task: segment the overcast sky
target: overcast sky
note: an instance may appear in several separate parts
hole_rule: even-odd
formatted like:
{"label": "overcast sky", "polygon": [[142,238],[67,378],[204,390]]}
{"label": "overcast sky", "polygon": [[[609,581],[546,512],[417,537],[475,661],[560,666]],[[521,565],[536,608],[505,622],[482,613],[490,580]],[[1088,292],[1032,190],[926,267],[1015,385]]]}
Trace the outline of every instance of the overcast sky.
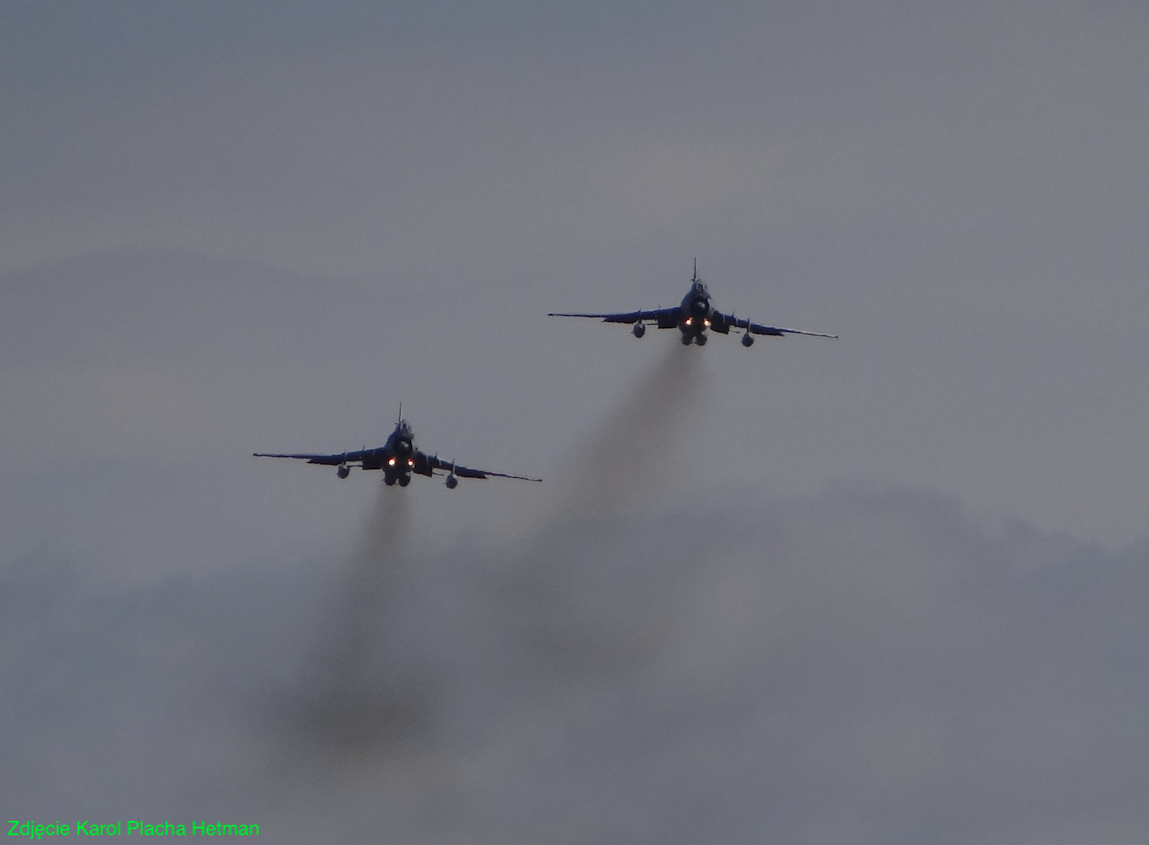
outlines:
{"label": "overcast sky", "polygon": [[[9,3],[0,8],[0,468],[0,603],[4,608],[1,667],[22,681],[1,693],[0,766],[9,818],[225,817],[276,825],[283,841],[310,841],[322,820],[407,841],[773,841],[917,843],[1145,842],[1147,663],[1146,503],[1149,305],[1149,6],[1130,1],[433,3]],[[397,505],[371,476],[251,458],[252,451],[340,451],[383,443],[401,403],[422,448],[472,466],[545,477],[544,484],[414,482]],[[764,323],[840,334],[679,348],[675,334],[545,317],[546,311],[657,308],[681,299],[695,258],[721,309]],[[291,708],[318,695],[325,733],[304,742]],[[284,756],[303,773],[293,782],[268,775]]]}

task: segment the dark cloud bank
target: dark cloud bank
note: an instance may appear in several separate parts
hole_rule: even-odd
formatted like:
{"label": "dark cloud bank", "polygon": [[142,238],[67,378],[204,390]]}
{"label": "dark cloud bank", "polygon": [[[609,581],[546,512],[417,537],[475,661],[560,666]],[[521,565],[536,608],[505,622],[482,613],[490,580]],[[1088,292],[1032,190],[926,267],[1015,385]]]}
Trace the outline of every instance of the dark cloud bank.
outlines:
{"label": "dark cloud bank", "polygon": [[844,492],[796,502],[746,490],[714,490],[646,514],[619,512],[580,526],[558,519],[513,554],[468,546],[428,558],[405,536],[406,508],[399,490],[382,490],[372,527],[354,556],[251,563],[203,578],[186,576],[115,592],[95,589],[80,562],[33,556],[5,567],[0,585],[4,683],[0,697],[0,793],[10,818],[256,821],[274,841],[600,842],[1144,843],[1149,829],[1149,698],[1148,547],[1114,554],[1023,528],[983,531],[950,500],[911,492]]}

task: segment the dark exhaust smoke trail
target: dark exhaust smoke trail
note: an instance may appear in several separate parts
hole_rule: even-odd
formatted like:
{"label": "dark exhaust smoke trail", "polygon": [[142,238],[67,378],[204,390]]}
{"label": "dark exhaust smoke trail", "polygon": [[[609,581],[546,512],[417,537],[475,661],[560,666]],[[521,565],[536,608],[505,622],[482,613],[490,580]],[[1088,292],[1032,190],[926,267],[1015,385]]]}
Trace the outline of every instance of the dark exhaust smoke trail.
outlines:
{"label": "dark exhaust smoke trail", "polygon": [[340,584],[341,590],[332,622],[331,639],[328,648],[329,672],[342,683],[351,684],[363,681],[368,673],[369,644],[374,638],[373,629],[394,602],[394,593],[403,576],[402,565],[406,556],[405,544],[410,518],[409,498],[403,489],[386,487],[381,481],[361,539],[349,559]]}
{"label": "dark exhaust smoke trail", "polygon": [[299,731],[329,750],[363,748],[398,739],[412,731],[420,718],[420,685],[412,678],[412,666],[402,657],[403,596],[409,585],[407,538],[410,521],[409,496],[400,488],[389,488],[381,482],[362,537],[346,561],[334,603],[321,633],[318,659],[294,720]]}
{"label": "dark exhaust smoke trail", "polygon": [[[510,636],[526,661],[536,667],[536,691],[556,692],[575,679],[609,679],[647,659],[674,620],[684,583],[669,572],[652,584],[642,550],[635,558],[622,560],[605,551],[629,521],[628,511],[659,488],[682,458],[682,437],[702,406],[705,383],[701,350],[675,343],[650,370],[643,371],[597,428],[577,447],[567,469],[558,475],[559,491],[551,512],[534,532],[530,542],[496,586],[492,603],[499,607],[499,624],[512,628]],[[645,546],[656,554],[654,542]]]}
{"label": "dark exhaust smoke trail", "polygon": [[576,526],[588,522],[612,522],[643,488],[652,486],[666,476],[680,457],[675,448],[692,418],[701,407],[701,394],[705,387],[700,349],[675,343],[650,371],[644,371],[603,421],[577,448],[567,468],[561,472],[559,482],[563,487],[554,515],[545,523],[544,532],[550,534],[557,524]]}

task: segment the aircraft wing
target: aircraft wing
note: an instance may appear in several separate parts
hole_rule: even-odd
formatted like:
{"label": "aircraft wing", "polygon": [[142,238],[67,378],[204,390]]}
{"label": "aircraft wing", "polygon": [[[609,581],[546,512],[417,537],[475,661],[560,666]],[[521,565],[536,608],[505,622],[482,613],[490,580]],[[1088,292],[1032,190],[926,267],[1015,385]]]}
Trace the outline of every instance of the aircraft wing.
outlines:
{"label": "aircraft wing", "polygon": [[451,462],[440,459],[435,455],[425,457],[431,469],[449,473],[453,472],[458,477],[484,479],[490,477],[495,477],[538,482],[542,479],[511,474],[473,469]]}
{"label": "aircraft wing", "polygon": [[364,454],[362,451],[356,451],[330,455],[303,453],[288,454],[272,453],[253,453],[253,456],[264,457],[284,458],[304,460],[312,464],[336,466],[346,463],[357,463],[362,462]]}
{"label": "aircraft wing", "polygon": [[680,307],[662,309],[617,313],[579,313],[549,312],[547,316],[579,317],[600,319],[604,322],[613,323],[633,324],[642,321],[658,322],[660,328],[665,323],[669,323],[669,327],[675,326],[680,313]]}
{"label": "aircraft wing", "polygon": [[745,319],[737,319],[730,315],[722,314],[722,320],[728,325],[746,330],[751,334],[773,336],[783,336],[787,334],[793,334],[832,338],[838,338],[837,335],[795,329],[766,326],[751,322]]}

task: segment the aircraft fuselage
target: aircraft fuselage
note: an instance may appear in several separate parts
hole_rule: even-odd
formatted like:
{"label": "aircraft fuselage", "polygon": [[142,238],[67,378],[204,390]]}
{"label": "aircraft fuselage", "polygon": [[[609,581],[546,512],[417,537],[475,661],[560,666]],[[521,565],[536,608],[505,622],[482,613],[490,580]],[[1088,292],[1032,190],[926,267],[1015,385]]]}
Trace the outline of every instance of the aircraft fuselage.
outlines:
{"label": "aircraft fuselage", "polygon": [[432,476],[432,469],[427,461],[421,460],[422,455],[415,446],[413,433],[410,426],[404,421],[400,421],[383,446],[364,454],[362,466],[364,470],[377,469],[384,471],[384,481],[389,487],[397,483],[405,487],[410,481],[412,473],[428,476]]}
{"label": "aircraft fuselage", "polygon": [[729,334],[730,326],[722,314],[714,309],[708,289],[704,283],[694,279],[690,290],[681,301],[677,323],[683,345],[696,344],[700,346],[705,344],[707,340],[706,331],[710,329],[723,334]]}

